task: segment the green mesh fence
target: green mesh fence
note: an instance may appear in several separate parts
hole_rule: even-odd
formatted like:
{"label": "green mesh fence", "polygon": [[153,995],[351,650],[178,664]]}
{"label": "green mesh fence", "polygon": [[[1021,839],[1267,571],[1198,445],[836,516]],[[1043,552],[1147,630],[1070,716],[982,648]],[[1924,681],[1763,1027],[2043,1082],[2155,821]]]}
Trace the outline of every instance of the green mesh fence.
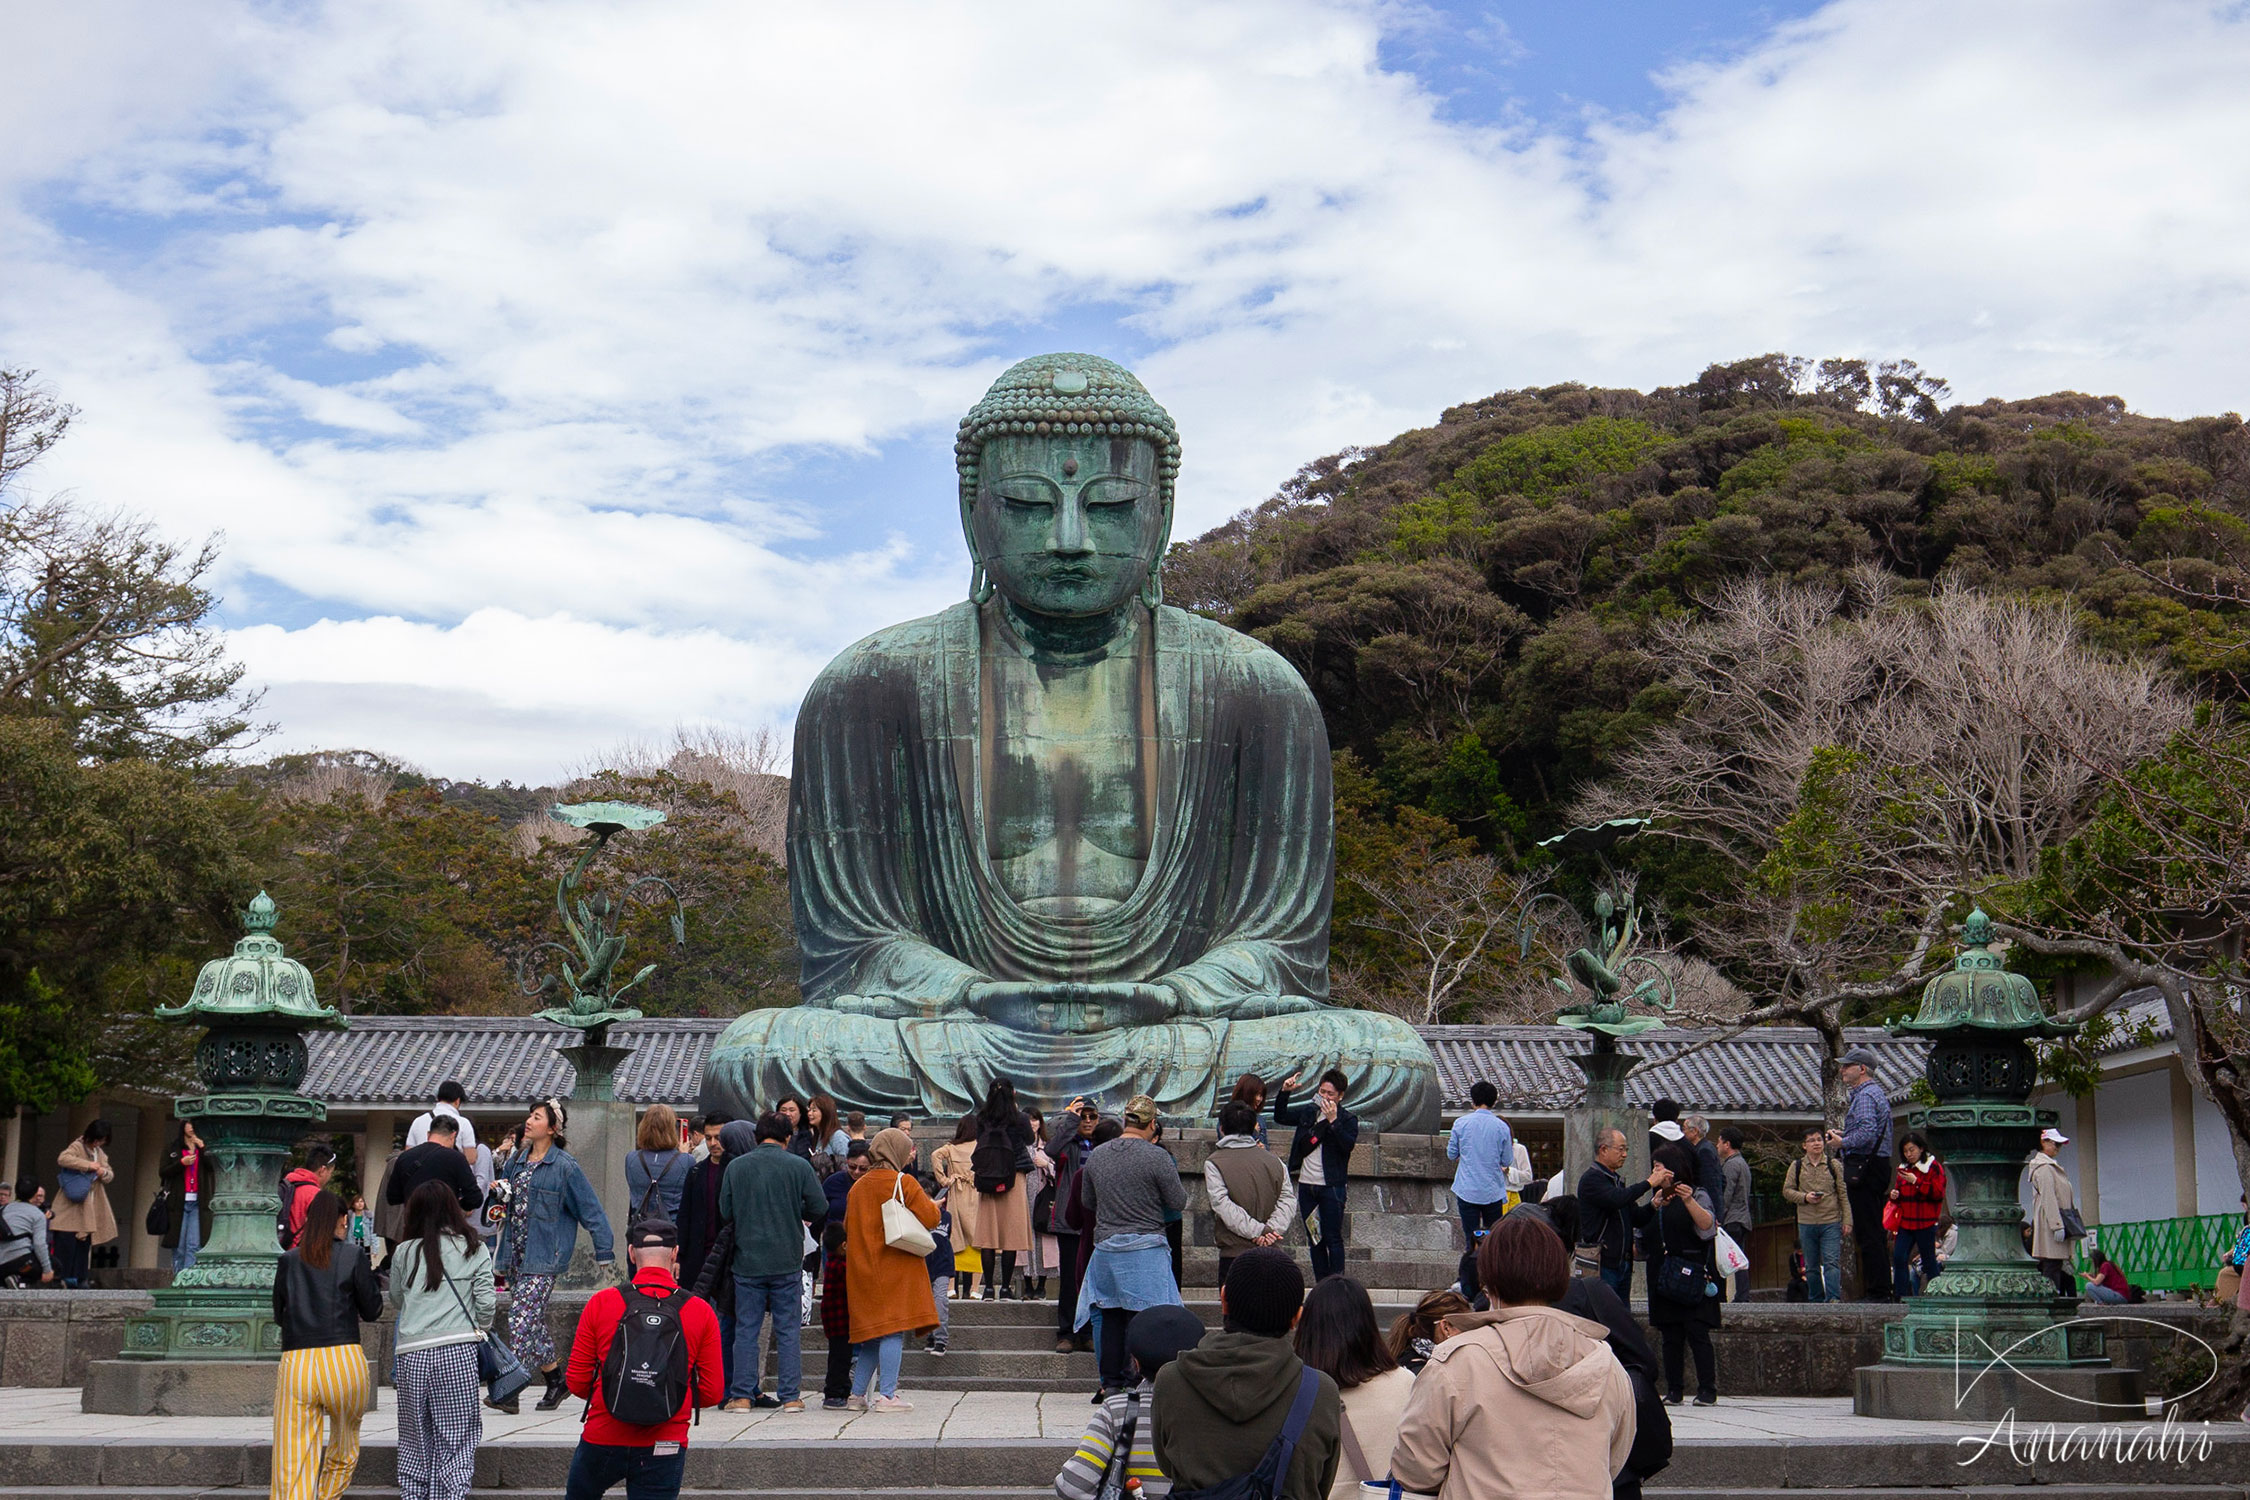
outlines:
{"label": "green mesh fence", "polygon": [[2124,1272],[2129,1282],[2149,1290],[2172,1290],[2213,1286],[2223,1255],[2232,1247],[2244,1223],[2238,1215],[2217,1215],[2089,1226],[2089,1239],[2078,1243],[2076,1262],[2082,1268],[2091,1268],[2090,1247],[2098,1246]]}

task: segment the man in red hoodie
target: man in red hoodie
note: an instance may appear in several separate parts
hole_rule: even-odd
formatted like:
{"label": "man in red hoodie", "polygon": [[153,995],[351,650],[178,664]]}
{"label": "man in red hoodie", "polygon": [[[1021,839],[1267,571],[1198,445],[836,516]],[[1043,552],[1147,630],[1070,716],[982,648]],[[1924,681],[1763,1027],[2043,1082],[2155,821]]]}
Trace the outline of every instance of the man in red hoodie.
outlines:
{"label": "man in red hoodie", "polygon": [[640,1296],[676,1304],[687,1353],[688,1390],[672,1420],[653,1424],[630,1424],[609,1415],[601,1371],[627,1306],[623,1291],[607,1287],[590,1297],[580,1317],[566,1372],[568,1390],[591,1403],[568,1475],[565,1500],[598,1500],[622,1479],[629,1500],[675,1500],[683,1481],[686,1441],[694,1408],[718,1404],[724,1393],[723,1356],[717,1316],[708,1303],[682,1290],[677,1281],[678,1231],[669,1220],[651,1219],[633,1224],[624,1241],[633,1272],[632,1285]]}

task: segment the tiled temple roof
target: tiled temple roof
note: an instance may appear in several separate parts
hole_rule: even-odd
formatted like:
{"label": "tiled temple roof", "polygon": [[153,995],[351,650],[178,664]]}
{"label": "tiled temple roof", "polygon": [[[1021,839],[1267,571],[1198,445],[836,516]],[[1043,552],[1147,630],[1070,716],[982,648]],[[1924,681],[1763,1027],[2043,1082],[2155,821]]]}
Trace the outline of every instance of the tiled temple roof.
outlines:
{"label": "tiled temple roof", "polygon": [[[568,1088],[571,1070],[555,1050],[571,1033],[534,1017],[355,1017],[349,1030],[308,1035],[311,1063],[303,1090],[339,1109],[423,1108],[447,1078],[461,1082],[474,1111],[520,1104]],[[1818,1115],[1818,1037],[1810,1028],[1769,1026],[1713,1042],[1710,1032],[1663,1030],[1629,1038],[1621,1049],[1650,1059],[1627,1082],[1628,1099],[1641,1107],[1663,1096],[1715,1116],[1803,1118]],[[1436,1060],[1447,1115],[1467,1108],[1469,1085],[1483,1077],[1499,1085],[1504,1106],[1525,1114],[1561,1111],[1584,1081],[1568,1057],[1587,1048],[1586,1034],[1558,1026],[1438,1026],[1421,1028]],[[612,1028],[611,1043],[634,1049],[617,1072],[617,1097],[635,1104],[695,1105],[706,1057],[728,1021],[716,1019],[648,1019]],[[1881,1058],[1878,1077],[1897,1102],[1920,1073],[1927,1044],[1856,1027],[1846,1032],[1847,1044],[1868,1046]]]}

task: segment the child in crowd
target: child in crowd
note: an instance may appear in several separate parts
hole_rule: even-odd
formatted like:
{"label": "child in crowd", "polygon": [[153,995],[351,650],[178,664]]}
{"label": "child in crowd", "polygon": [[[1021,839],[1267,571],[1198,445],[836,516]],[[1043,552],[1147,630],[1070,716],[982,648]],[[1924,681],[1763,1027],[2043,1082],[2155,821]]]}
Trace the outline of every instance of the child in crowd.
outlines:
{"label": "child in crowd", "polygon": [[939,1192],[936,1178],[924,1172],[920,1179],[926,1192],[930,1193],[940,1210],[940,1218],[932,1233],[937,1245],[926,1257],[938,1319],[937,1327],[924,1343],[924,1351],[932,1355],[941,1356],[947,1352],[950,1314],[950,1292],[955,1276],[955,1253],[951,1237],[952,1222],[947,1198]]}
{"label": "child in crowd", "polygon": [[1124,1449],[1125,1481],[1138,1481],[1141,1494],[1151,1500],[1171,1494],[1172,1484],[1156,1462],[1153,1446],[1154,1383],[1159,1372],[1183,1351],[1195,1348],[1207,1331],[1198,1317],[1182,1305],[1152,1307],[1135,1315],[1126,1334],[1127,1351],[1137,1374],[1137,1386],[1108,1395],[1054,1483],[1061,1500],[1095,1500],[1120,1446]]}

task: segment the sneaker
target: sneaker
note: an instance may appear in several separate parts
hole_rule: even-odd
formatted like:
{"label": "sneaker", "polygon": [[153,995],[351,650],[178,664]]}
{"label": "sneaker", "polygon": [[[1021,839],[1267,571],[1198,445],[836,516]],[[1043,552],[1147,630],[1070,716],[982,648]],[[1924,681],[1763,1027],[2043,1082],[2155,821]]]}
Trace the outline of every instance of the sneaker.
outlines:
{"label": "sneaker", "polygon": [[751,1404],[755,1409],[768,1410],[779,1409],[783,1404],[777,1396],[767,1393],[759,1392],[751,1398]]}
{"label": "sneaker", "polygon": [[832,1411],[850,1409],[850,1402],[846,1397],[827,1396],[823,1398],[822,1409]]}
{"label": "sneaker", "polygon": [[938,1340],[926,1344],[924,1352],[933,1357],[943,1357],[948,1353],[946,1341]]}
{"label": "sneaker", "polygon": [[721,1411],[725,1413],[747,1413],[753,1410],[753,1404],[749,1398],[733,1398],[724,1402],[721,1407]]}
{"label": "sneaker", "polygon": [[912,1403],[902,1397],[875,1395],[869,1399],[867,1409],[874,1413],[901,1413],[910,1412],[914,1409]]}
{"label": "sneaker", "polygon": [[806,1409],[803,1399],[793,1399],[781,1403],[779,1409],[785,1413],[803,1413]]}
{"label": "sneaker", "polygon": [[1663,1397],[1663,1404],[1670,1406],[1680,1406],[1683,1402],[1683,1397],[1678,1394],[1668,1394]]}
{"label": "sneaker", "polygon": [[856,1394],[844,1399],[843,1408],[850,1411],[859,1412],[866,1412],[869,1408],[868,1397]]}
{"label": "sneaker", "polygon": [[1078,1351],[1078,1344],[1074,1339],[1066,1337],[1058,1337],[1054,1346],[1054,1353],[1067,1355]]}
{"label": "sneaker", "polygon": [[1694,1399],[1693,1404],[1697,1406],[1714,1406],[1719,1402],[1715,1393],[1699,1393]]}

